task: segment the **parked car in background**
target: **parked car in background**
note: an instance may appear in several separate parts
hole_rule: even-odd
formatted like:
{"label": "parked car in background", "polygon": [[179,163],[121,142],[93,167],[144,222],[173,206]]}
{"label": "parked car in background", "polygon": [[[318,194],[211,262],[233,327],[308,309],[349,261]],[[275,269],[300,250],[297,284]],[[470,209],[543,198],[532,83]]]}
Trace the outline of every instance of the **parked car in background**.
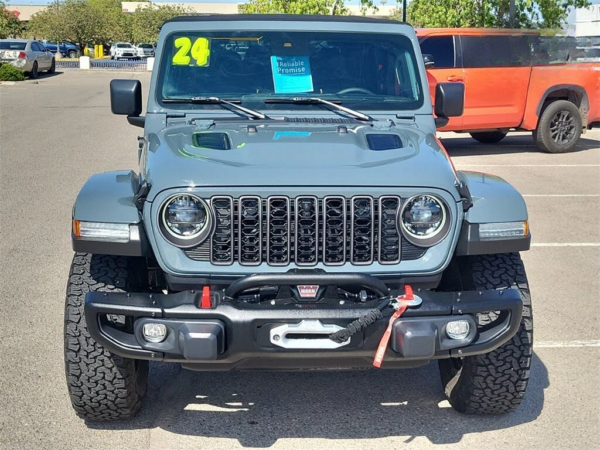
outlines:
{"label": "parked car in background", "polygon": [[35,40],[17,39],[2,39],[0,42],[0,62],[7,63],[12,65],[24,71],[31,78],[37,78],[40,71],[48,71],[48,73],[54,73],[55,69],[55,56],[40,42]]}
{"label": "parked car in background", "polygon": [[[61,56],[71,58],[76,58],[80,56],[80,50],[75,44],[65,41],[60,43],[59,47]],[[49,49],[55,55],[57,51],[57,46],[56,41],[44,41],[45,47]]]}
{"label": "parked car in background", "polygon": [[141,58],[154,57],[155,55],[155,47],[153,44],[147,43],[141,43],[137,45],[137,55]]}
{"label": "parked car in background", "polygon": [[585,48],[582,49],[583,54],[584,55],[577,58],[577,61],[582,62],[600,62],[600,45],[599,47],[595,47]]}
{"label": "parked car in background", "polygon": [[112,45],[110,51],[111,59],[119,60],[120,59],[128,59],[137,58],[138,56],[137,48],[130,43],[117,42]]}
{"label": "parked car in background", "polygon": [[[532,31],[477,29],[419,29],[417,33],[427,69],[430,93],[433,102],[437,83],[443,82],[465,82],[464,115],[438,123],[440,130],[470,133],[473,138],[483,143],[493,143],[502,140],[511,129],[532,131],[534,140],[540,149],[554,153],[568,152],[574,148],[585,129],[600,126],[600,85],[598,81],[600,74],[600,63],[575,62],[574,49],[568,39],[556,39],[552,42]],[[566,52],[561,62],[549,52],[557,48],[565,48]]]}

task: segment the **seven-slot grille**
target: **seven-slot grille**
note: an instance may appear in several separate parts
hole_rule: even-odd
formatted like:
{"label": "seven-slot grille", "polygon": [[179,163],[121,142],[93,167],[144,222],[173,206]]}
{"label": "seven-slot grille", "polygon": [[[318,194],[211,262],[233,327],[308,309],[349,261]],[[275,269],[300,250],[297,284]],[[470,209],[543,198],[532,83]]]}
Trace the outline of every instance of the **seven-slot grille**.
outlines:
{"label": "seven-slot grille", "polygon": [[275,266],[286,266],[293,263],[299,266],[313,266],[320,262],[329,266],[350,263],[357,265],[367,265],[377,261],[382,264],[396,264],[402,259],[418,259],[426,252],[425,248],[414,246],[401,237],[396,225],[398,209],[401,203],[399,196],[384,196],[377,198],[366,196],[347,197],[332,195],[320,199],[314,196],[300,196],[293,198],[282,196],[272,196],[265,198],[250,195],[235,199],[229,196],[215,196],[210,200],[215,216],[215,230],[209,242],[185,251],[188,257],[197,260],[209,261],[216,265],[228,265],[236,262],[250,266],[265,263]]}

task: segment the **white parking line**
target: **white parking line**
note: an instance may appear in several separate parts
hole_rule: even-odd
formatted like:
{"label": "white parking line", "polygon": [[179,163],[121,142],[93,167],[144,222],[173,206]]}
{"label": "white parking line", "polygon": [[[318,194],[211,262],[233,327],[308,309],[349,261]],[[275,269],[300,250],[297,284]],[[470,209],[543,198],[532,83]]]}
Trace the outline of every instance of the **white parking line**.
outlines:
{"label": "white parking line", "polygon": [[531,247],[600,247],[600,243],[533,243],[532,242]]}
{"label": "white parking line", "polygon": [[600,340],[575,340],[571,341],[546,341],[534,342],[534,348],[562,348],[585,347],[600,347]]}
{"label": "white parking line", "polygon": [[600,194],[524,194],[523,197],[575,197],[600,197]]}
{"label": "white parking line", "polygon": [[462,164],[454,160],[455,164],[458,168],[463,167],[600,167],[600,164]]}

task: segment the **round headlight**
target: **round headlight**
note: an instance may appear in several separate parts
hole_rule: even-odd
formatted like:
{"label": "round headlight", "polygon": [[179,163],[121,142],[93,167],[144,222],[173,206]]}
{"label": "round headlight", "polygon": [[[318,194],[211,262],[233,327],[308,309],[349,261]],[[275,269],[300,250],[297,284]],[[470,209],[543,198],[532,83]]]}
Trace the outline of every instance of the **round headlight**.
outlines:
{"label": "round headlight", "polygon": [[170,198],[163,204],[161,212],[161,230],[166,231],[163,235],[170,241],[176,245],[183,247],[189,247],[197,245],[205,240],[210,233],[213,221],[211,211],[205,201],[200,198],[190,194],[180,194]]}
{"label": "round headlight", "polygon": [[447,209],[442,200],[435,196],[425,194],[423,195],[417,195],[408,199],[403,206],[401,210],[399,220],[402,231],[405,237],[412,243],[419,246],[431,246],[436,244],[444,238],[449,228],[449,222],[447,219]]}

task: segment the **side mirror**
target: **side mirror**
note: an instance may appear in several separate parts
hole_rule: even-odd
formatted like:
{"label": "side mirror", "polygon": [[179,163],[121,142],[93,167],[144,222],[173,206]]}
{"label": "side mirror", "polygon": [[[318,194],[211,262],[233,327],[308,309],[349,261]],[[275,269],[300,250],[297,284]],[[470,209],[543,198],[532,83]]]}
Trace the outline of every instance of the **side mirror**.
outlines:
{"label": "side mirror", "polygon": [[432,54],[423,54],[423,58],[425,67],[427,69],[432,68],[435,66],[435,62]]}
{"label": "side mirror", "polygon": [[141,82],[138,80],[131,80],[115,79],[111,81],[110,86],[111,110],[113,114],[137,117],[142,113],[142,95]]}
{"label": "side mirror", "polygon": [[463,115],[464,104],[465,87],[463,83],[457,82],[453,82],[449,83],[438,83],[436,87],[435,98],[435,114],[439,117],[449,118],[450,117],[457,117]]}

